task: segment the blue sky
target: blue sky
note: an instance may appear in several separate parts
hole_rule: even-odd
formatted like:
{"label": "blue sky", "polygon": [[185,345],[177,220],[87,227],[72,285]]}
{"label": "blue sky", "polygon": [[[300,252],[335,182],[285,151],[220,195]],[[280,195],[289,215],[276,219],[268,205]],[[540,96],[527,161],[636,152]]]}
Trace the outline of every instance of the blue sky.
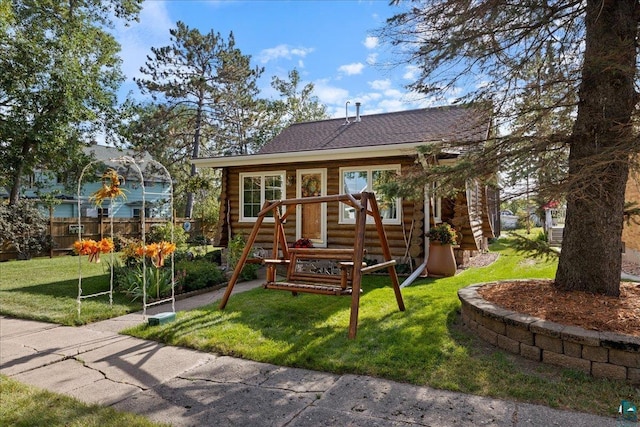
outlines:
{"label": "blue sky", "polygon": [[416,69],[408,65],[385,67],[390,58],[396,61],[400,58],[373,36],[374,31],[383,26],[387,18],[398,12],[397,8],[389,5],[387,0],[229,0],[213,1],[181,0],[145,0],[139,23],[134,23],[128,27],[118,26],[115,34],[122,46],[123,71],[128,78],[122,93],[130,91],[140,97],[132,78],[137,75],[152,47],[169,45],[169,31],[180,19],[191,28],[198,28],[203,34],[213,30],[227,39],[232,30],[238,47],[245,54],[252,55],[252,64],[266,68],[261,81],[262,97],[274,97],[274,92],[270,86],[272,76],[286,77],[288,72],[295,67],[300,72],[304,84],[311,82],[315,87],[315,94],[323,104],[327,105],[329,114],[334,117],[344,117],[345,103],[350,100],[350,115],[355,113],[355,102],[362,102],[362,115],[432,106],[423,96],[411,93],[404,87],[413,81]]}

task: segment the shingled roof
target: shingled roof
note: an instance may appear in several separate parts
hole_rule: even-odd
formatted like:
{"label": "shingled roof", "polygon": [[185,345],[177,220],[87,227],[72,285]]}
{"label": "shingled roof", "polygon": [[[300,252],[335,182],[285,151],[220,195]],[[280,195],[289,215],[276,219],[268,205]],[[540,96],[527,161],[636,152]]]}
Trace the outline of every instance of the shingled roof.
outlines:
{"label": "shingled roof", "polygon": [[235,156],[225,156],[193,159],[192,163],[199,167],[225,168],[235,166],[270,165],[294,162],[340,161],[347,159],[367,159],[415,155],[417,146],[438,142],[447,142],[451,144],[445,150],[454,155],[464,150],[463,143],[482,142],[488,139],[491,119],[488,111],[470,106],[449,106],[379,114],[362,115],[360,122],[354,117],[349,117],[349,122],[344,118],[294,124],[287,128],[255,154]]}
{"label": "shingled roof", "polygon": [[257,155],[323,150],[331,150],[349,148],[383,146],[412,143],[423,143],[447,141],[453,143],[467,143],[487,140],[490,119],[486,113],[480,109],[467,106],[449,106],[369,115],[362,115],[360,121],[356,121],[356,117],[344,118],[294,124],[287,128],[258,151]]}

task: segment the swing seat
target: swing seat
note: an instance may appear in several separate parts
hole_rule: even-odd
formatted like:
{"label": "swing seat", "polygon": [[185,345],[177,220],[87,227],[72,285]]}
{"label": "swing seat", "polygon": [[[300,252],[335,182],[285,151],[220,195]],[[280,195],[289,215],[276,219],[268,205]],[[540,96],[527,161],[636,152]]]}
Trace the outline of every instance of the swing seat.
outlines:
{"label": "swing seat", "polygon": [[[267,260],[263,261],[267,267],[267,282],[262,286],[266,289],[284,290],[291,291],[295,296],[298,292],[328,295],[351,295],[351,273],[353,266],[354,249],[298,248],[290,248],[289,253],[289,259]],[[276,282],[275,267],[278,265],[287,265],[287,276],[284,282]]]}
{"label": "swing seat", "polygon": [[[354,249],[296,248],[289,249],[290,259],[263,260],[268,267],[267,282],[262,286],[266,289],[291,291],[296,296],[298,292],[316,294],[342,296],[352,295],[352,275],[354,264]],[[395,266],[395,259],[367,267],[366,263],[362,262],[361,267],[363,273],[375,271],[379,269]],[[275,281],[275,269],[276,265],[287,265],[287,274],[286,281],[281,282]]]}

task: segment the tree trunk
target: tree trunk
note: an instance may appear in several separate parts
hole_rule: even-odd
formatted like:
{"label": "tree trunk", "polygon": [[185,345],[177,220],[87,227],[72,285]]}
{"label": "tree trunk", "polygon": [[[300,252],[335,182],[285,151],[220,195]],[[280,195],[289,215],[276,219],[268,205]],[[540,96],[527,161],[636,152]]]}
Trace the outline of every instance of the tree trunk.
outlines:
{"label": "tree trunk", "polygon": [[15,173],[13,175],[11,184],[11,188],[9,196],[9,205],[13,205],[17,204],[19,197],[21,185],[21,177],[24,168],[20,164],[16,169]]}
{"label": "tree trunk", "polygon": [[[199,152],[201,129],[203,110],[203,102],[204,94],[201,89],[196,115],[196,124],[192,149],[192,159],[195,159],[199,157]],[[194,193],[189,185],[189,190],[186,196],[185,211],[184,218],[191,218],[193,214],[194,197]],[[191,163],[190,178],[192,178],[197,175],[197,170],[195,165]]]}
{"label": "tree trunk", "polygon": [[637,99],[634,89],[636,58],[635,40],[638,32],[637,0],[589,0],[587,4],[586,25],[586,42],[577,116],[570,139],[569,174],[570,185],[567,200],[567,210],[562,249],[555,281],[557,287],[566,290],[580,290],[618,296],[620,291],[623,213],[630,154],[639,149],[634,146],[631,116]]}
{"label": "tree trunk", "polygon": [[31,143],[29,139],[26,138],[22,140],[21,158],[16,165],[15,170],[12,177],[10,194],[9,197],[9,205],[16,205],[19,199],[23,175],[25,170],[25,162],[30,154],[31,148]]}

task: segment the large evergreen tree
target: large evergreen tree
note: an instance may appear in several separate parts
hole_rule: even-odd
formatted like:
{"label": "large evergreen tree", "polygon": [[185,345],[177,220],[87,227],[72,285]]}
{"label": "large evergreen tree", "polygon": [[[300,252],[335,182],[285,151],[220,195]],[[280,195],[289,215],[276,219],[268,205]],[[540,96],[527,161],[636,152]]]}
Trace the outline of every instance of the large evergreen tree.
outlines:
{"label": "large evergreen tree", "polygon": [[[544,186],[558,185],[549,193],[562,192],[567,196],[567,214],[562,251],[556,276],[556,286],[562,289],[591,291],[611,295],[619,295],[625,186],[634,156],[640,149],[637,130],[633,125],[638,116],[638,46],[640,7],[638,0],[582,0],[509,2],[504,0],[427,0],[405,1],[397,0],[395,4],[405,8],[388,21],[381,35],[410,54],[407,62],[418,66],[420,75],[411,87],[419,92],[444,95],[466,88],[462,101],[482,101],[491,103],[497,127],[514,131],[505,138],[497,138],[482,150],[471,150],[469,157],[457,169],[437,168],[423,175],[429,180],[485,174],[497,164],[521,164],[539,153],[569,152],[566,172],[559,181],[549,180]],[[539,135],[535,125],[571,117],[570,127],[558,124],[554,132]],[[553,74],[553,78],[537,79],[531,77],[534,66]]]}
{"label": "large evergreen tree", "polygon": [[[176,28],[171,30],[171,45],[152,49],[152,54],[140,71],[147,77],[136,80],[143,93],[150,93],[158,105],[162,105],[168,121],[178,120],[189,125],[179,131],[184,135],[189,135],[191,158],[230,152],[244,152],[253,111],[252,105],[258,92],[256,82],[263,70],[250,68],[250,57],[242,54],[235,45],[233,34],[226,41],[220,34],[213,31],[203,35],[199,30],[190,28],[182,22],[178,22]],[[184,217],[191,217],[193,212],[194,194],[187,190]],[[189,179],[195,183],[197,171],[192,164]]]}
{"label": "large evergreen tree", "polygon": [[240,49],[236,47],[234,36],[230,34],[228,42],[220,56],[221,66],[218,71],[219,88],[216,101],[216,117],[220,130],[220,139],[217,146],[221,154],[248,154],[258,148],[255,143],[259,120],[260,109],[262,102],[258,97],[260,91],[257,83],[264,70],[260,67],[251,67],[250,56],[241,54]]}
{"label": "large evergreen tree", "polygon": [[18,202],[23,177],[32,173],[37,168],[63,171],[68,161],[81,155],[82,142],[91,140],[99,132],[110,129],[116,114],[116,90],[122,80],[120,71],[119,46],[107,30],[112,24],[112,16],[126,21],[137,18],[141,0],[19,0],[10,2],[2,1],[0,11],[0,120],[0,184],[9,187],[11,205]]}
{"label": "large evergreen tree", "polygon": [[257,105],[256,126],[251,135],[250,149],[256,151],[266,143],[275,137],[285,128],[292,124],[307,121],[321,120],[329,118],[325,107],[313,93],[314,87],[313,83],[307,83],[303,86],[299,72],[295,68],[287,74],[288,79],[272,76],[271,86],[278,92],[278,97],[274,99],[261,99]]}

